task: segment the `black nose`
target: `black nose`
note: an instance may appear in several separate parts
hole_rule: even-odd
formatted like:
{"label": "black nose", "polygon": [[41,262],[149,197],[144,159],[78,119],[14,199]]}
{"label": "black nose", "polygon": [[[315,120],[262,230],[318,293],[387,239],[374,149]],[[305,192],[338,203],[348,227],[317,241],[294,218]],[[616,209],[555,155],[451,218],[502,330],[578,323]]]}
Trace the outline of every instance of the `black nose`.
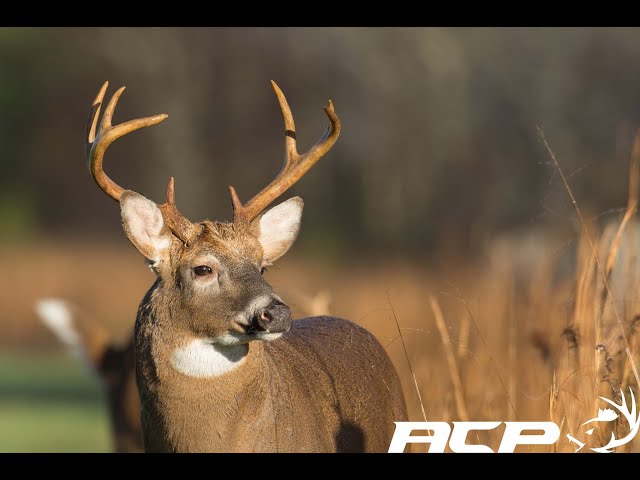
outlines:
{"label": "black nose", "polygon": [[256,314],[253,320],[254,325],[260,330],[271,333],[279,333],[288,331],[291,326],[291,312],[289,307],[281,302],[274,300],[267,306],[260,309]]}

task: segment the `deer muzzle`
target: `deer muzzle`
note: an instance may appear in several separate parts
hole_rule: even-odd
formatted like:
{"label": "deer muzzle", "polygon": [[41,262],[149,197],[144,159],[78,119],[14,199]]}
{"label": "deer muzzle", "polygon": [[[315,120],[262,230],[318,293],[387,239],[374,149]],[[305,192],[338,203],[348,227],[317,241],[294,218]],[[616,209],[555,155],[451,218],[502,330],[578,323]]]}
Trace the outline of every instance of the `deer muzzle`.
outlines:
{"label": "deer muzzle", "polygon": [[292,324],[291,313],[290,308],[285,304],[277,300],[273,300],[270,304],[259,309],[252,320],[252,326],[254,331],[272,333],[283,333],[289,330]]}

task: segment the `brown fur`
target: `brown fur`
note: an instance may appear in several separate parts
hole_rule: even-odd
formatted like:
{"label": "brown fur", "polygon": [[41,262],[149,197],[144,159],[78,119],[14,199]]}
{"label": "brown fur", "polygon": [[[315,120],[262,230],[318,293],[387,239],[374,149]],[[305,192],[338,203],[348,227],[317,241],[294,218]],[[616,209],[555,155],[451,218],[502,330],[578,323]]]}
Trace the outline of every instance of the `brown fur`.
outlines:
{"label": "brown fur", "polygon": [[[137,381],[142,404],[142,421],[145,451],[152,452],[383,452],[387,450],[394,431],[394,421],[406,421],[406,408],[396,371],[383,348],[369,332],[354,323],[334,317],[313,317],[295,321],[292,328],[279,339],[272,342],[252,341],[247,344],[244,360],[237,368],[216,377],[197,378],[178,372],[170,362],[172,352],[194,338],[215,338],[234,329],[233,319],[255,298],[261,295],[275,295],[260,273],[260,267],[265,260],[258,238],[259,219],[249,226],[205,221],[201,223],[201,233],[186,246],[165,232],[172,244],[153,266],[159,278],[140,304],[135,329]],[[201,290],[197,284],[203,280],[190,272],[212,252],[219,261],[213,268],[220,272],[220,283]],[[123,213],[126,234],[132,236]]]}
{"label": "brown fur", "polygon": [[123,346],[109,345],[103,357],[98,371],[107,389],[110,418],[114,440],[115,451],[119,453],[134,453],[143,452],[142,431],[140,420],[140,401],[135,378],[135,362],[133,338]]}
{"label": "brown fur", "polygon": [[[251,342],[245,363],[236,369],[219,377],[195,379],[176,372],[169,363],[168,354],[181,341],[179,336],[164,336],[155,341],[153,332],[155,322],[152,316],[141,315],[137,323],[139,358],[138,380],[143,400],[142,421],[145,434],[145,448],[150,452],[387,452],[394,430],[394,421],[407,421],[405,404],[395,370],[381,345],[369,332],[353,323],[336,317],[312,317],[294,321],[293,328],[280,339],[272,342]],[[142,359],[154,356],[152,365]]]}

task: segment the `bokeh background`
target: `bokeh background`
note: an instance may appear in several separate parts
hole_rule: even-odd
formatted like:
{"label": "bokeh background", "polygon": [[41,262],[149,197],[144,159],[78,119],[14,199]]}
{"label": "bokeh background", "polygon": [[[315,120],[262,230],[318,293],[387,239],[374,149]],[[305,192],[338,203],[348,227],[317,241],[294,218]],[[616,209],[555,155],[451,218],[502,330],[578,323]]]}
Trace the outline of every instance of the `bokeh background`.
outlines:
{"label": "bokeh background", "polygon": [[[371,330],[387,348],[401,376],[412,419],[545,420],[552,416],[569,434],[594,413],[596,393],[612,395],[620,386],[638,389],[631,368],[638,359],[635,343],[635,238],[626,238],[620,251],[625,266],[612,296],[619,295],[619,309],[607,298],[592,306],[601,276],[566,191],[536,130],[541,126],[566,173],[604,263],[609,243],[627,204],[630,154],[640,117],[640,29],[616,28],[1,28],[0,43],[0,451],[108,451],[112,448],[104,390],[99,380],[67,353],[34,314],[34,302],[43,297],[63,297],[90,312],[121,343],[130,336],[138,303],[154,278],[121,231],[118,207],[93,184],[84,162],[84,127],[90,104],[103,81],[128,86],[116,110],[115,122],[162,112],[170,116],[163,124],[119,139],[106,154],[105,170],[120,184],[162,203],[168,177],[175,176],[178,208],[191,219],[230,219],[229,184],[246,200],[277,174],[284,153],[281,116],[268,80],[276,80],[287,96],[296,120],[299,149],[305,150],[317,140],[328,122],[321,108],[331,98],[342,121],[343,133],[333,150],[289,192],[305,198],[303,228],[294,249],[266,275],[299,316],[318,310],[353,319]],[[595,345],[611,340],[604,366],[619,362],[619,369],[603,374]],[[566,365],[573,347],[580,349],[578,364]],[[631,354],[619,348],[622,324]],[[486,439],[495,449],[499,435]],[[445,331],[437,326],[438,307]]]}

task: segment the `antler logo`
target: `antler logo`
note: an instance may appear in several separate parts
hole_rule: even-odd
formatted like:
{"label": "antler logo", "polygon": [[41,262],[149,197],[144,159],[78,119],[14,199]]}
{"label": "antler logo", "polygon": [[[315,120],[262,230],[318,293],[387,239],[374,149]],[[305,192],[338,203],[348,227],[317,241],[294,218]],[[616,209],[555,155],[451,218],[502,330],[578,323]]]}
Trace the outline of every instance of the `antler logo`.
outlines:
{"label": "antler logo", "polygon": [[[588,420],[581,425],[581,427],[592,423],[601,422],[611,422],[617,420],[622,415],[628,423],[630,432],[624,437],[618,440],[612,432],[611,438],[605,446],[589,449],[595,452],[602,453],[612,453],[615,448],[631,442],[638,432],[640,428],[640,417],[637,412],[636,407],[636,402],[631,388],[629,388],[631,399],[631,410],[628,408],[624,394],[621,388],[620,392],[622,400],[620,405],[605,397],[598,397],[615,408],[620,414],[609,408],[599,409],[597,417]],[[586,442],[582,442],[571,435],[567,434],[567,438],[578,446],[575,452],[580,451],[586,444]],[[588,435],[592,435],[597,426],[584,432]]]}

